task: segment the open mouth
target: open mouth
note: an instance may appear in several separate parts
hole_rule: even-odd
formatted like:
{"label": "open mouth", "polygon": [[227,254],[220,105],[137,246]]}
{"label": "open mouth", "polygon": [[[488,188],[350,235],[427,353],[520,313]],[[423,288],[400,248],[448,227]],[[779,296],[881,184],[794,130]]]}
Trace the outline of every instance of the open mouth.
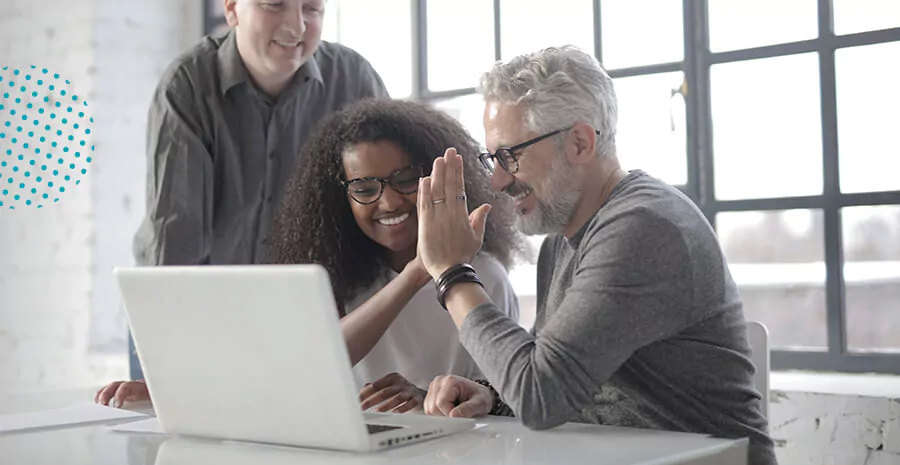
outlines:
{"label": "open mouth", "polygon": [[377,219],[378,223],[387,226],[395,226],[400,224],[407,220],[410,216],[410,213],[407,212],[397,216],[387,217]]}
{"label": "open mouth", "polygon": [[289,48],[295,48],[299,47],[302,43],[302,41],[286,41],[274,40],[273,42],[282,47]]}
{"label": "open mouth", "polygon": [[510,196],[517,202],[519,202],[523,200],[533,192],[533,188],[527,187],[522,189],[522,191],[517,194]]}

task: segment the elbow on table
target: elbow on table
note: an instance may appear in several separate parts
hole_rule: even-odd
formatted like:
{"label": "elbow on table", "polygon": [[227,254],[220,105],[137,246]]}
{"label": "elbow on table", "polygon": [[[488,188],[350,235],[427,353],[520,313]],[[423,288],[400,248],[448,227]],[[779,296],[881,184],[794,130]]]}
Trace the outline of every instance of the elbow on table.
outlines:
{"label": "elbow on table", "polygon": [[529,429],[535,431],[539,431],[551,429],[561,425],[567,421],[565,417],[558,415],[552,415],[540,410],[530,410],[522,409],[522,412],[517,412],[517,415],[523,425]]}

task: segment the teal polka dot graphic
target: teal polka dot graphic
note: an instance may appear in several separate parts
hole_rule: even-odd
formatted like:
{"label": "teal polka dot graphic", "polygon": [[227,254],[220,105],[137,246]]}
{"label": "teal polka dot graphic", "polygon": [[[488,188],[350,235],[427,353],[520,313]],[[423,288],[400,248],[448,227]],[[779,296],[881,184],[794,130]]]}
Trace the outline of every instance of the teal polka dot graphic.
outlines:
{"label": "teal polka dot graphic", "polygon": [[[94,122],[90,112],[91,108],[73,84],[56,73],[45,68],[32,66],[21,69],[9,67],[0,68],[0,209],[39,208],[58,202],[85,178],[90,170],[94,148],[93,137]],[[52,166],[52,176],[48,171],[48,165]]]}

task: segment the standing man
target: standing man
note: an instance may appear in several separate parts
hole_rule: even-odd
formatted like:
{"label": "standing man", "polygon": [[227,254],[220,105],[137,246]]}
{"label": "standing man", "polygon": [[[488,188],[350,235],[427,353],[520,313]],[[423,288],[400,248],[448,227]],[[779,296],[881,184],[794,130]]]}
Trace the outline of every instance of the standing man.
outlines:
{"label": "standing man", "polygon": [[[388,98],[388,93],[379,75],[361,55],[342,45],[320,41],[326,0],[224,0],[229,32],[216,37],[207,37],[172,63],[161,78],[150,107],[147,131],[147,213],[134,239],[134,255],[139,266],[223,264],[254,264],[266,261],[265,234],[285,184],[305,140],[321,118],[351,102],[366,98]],[[114,382],[97,392],[95,401],[120,405],[126,399],[142,399],[148,396],[144,381]],[[129,336],[132,380],[144,378]]]}
{"label": "standing man", "polygon": [[741,301],[712,228],[697,207],[678,190],[642,172],[621,170],[615,148],[617,104],[611,79],[592,56],[571,47],[547,49],[496,65],[481,81],[485,103],[484,123],[489,151],[480,157],[492,176],[492,186],[514,198],[522,232],[549,235],[540,251],[537,279],[538,299],[534,329],[529,333],[497,309],[468,264],[480,247],[488,205],[467,214],[460,157],[451,149],[435,162],[431,176],[422,180],[419,190],[419,256],[438,286],[438,298],[459,328],[461,342],[487,377],[479,383],[455,376],[440,376],[430,384],[424,406],[426,413],[459,417],[512,413],[531,429],[548,429],[570,421],[702,433],[731,438],[749,438],[749,464],[773,465],[777,462],[752,377],[754,372]]}

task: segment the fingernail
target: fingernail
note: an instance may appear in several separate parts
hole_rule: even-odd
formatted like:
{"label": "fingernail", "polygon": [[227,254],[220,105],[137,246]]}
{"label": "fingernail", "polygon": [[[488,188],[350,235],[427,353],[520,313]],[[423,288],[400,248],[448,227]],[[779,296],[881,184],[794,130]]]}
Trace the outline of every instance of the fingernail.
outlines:
{"label": "fingernail", "polygon": [[122,406],[122,401],[118,400],[115,400],[114,404],[115,408],[121,408]]}

